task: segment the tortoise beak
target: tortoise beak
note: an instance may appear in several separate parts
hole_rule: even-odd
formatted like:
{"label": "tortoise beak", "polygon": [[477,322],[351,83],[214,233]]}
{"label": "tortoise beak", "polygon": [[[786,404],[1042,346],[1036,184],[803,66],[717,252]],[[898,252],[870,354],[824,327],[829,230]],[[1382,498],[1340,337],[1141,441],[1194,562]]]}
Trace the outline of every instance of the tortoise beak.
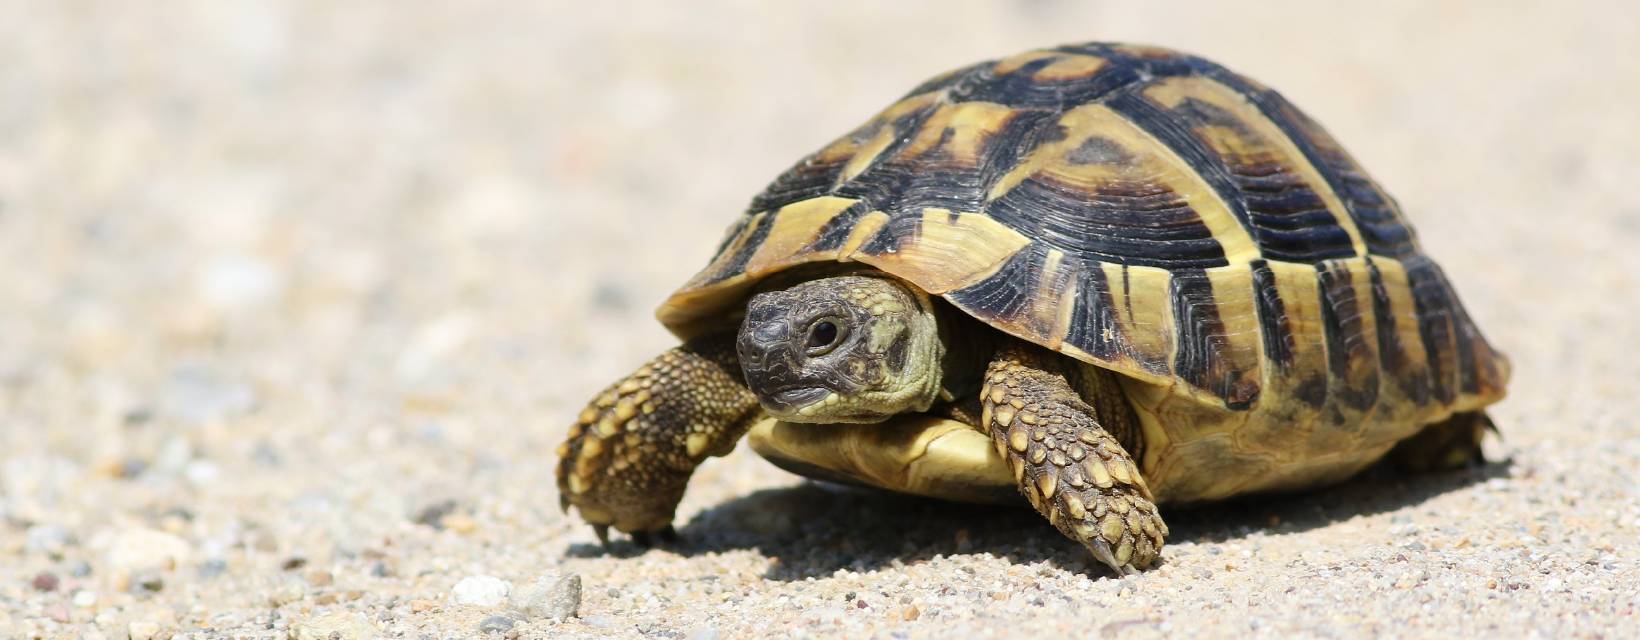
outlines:
{"label": "tortoise beak", "polygon": [[831,392],[823,387],[799,387],[779,391],[765,395],[759,394],[760,400],[765,409],[777,415],[788,415],[794,413],[801,408],[822,400]]}

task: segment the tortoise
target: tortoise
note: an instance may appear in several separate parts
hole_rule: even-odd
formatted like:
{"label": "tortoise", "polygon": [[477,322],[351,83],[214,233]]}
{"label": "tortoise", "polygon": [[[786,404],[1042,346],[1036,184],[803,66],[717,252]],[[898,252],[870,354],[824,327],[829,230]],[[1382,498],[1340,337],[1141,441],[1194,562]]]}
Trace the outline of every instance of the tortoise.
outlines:
{"label": "tortoise", "polygon": [[610,525],[644,546],[676,535],[670,523],[691,473],[706,457],[726,455],[749,430],[753,448],[780,467],[812,477],[953,500],[1028,503],[1062,533],[1120,574],[1155,564],[1169,531],[1156,507],[1337,484],[1386,456],[1414,468],[1451,467],[1479,461],[1488,405],[1503,398],[1510,365],[1479,331],[1441,270],[1424,252],[1398,205],[1321,126],[1269,88],[1200,57],[1151,46],[1091,43],[1036,50],[951,71],[925,82],[861,126],[781,173],[732,224],[709,264],[662,304],[657,318],[683,341],[592,399],[568,433],[557,474],[562,506],[574,505],[607,545]]}

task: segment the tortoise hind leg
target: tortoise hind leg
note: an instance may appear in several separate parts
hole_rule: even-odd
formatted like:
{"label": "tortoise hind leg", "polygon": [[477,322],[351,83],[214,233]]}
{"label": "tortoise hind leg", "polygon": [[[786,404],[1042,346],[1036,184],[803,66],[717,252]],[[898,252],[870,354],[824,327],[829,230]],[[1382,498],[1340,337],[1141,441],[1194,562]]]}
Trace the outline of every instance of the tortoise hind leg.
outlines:
{"label": "tortoise hind leg", "polygon": [[[1078,370],[1063,366],[1063,359],[1036,346],[1015,342],[1001,349],[989,366],[981,394],[982,418],[999,453],[1007,460],[1023,495],[1064,535],[1086,546],[1095,557],[1122,575],[1152,565],[1158,557],[1168,531],[1133,460],[1115,435],[1136,429],[1133,416],[1120,394],[1112,385],[1089,384]],[[1077,392],[1077,388],[1104,389],[1092,406]]]}
{"label": "tortoise hind leg", "polygon": [[707,457],[726,455],[761,413],[757,400],[743,382],[731,334],[698,339],[667,351],[601,393],[583,410],[558,451],[560,462],[556,473],[562,507],[576,506],[582,518],[594,526],[600,540],[606,543],[609,526],[631,534],[634,542],[645,547],[657,539],[667,542],[674,538],[671,522],[691,474]]}
{"label": "tortoise hind leg", "polygon": [[1418,472],[1457,469],[1467,466],[1485,464],[1481,445],[1487,430],[1497,432],[1496,427],[1483,411],[1455,413],[1447,420],[1425,426],[1422,430],[1397,444],[1387,456],[1391,461],[1404,470]]}

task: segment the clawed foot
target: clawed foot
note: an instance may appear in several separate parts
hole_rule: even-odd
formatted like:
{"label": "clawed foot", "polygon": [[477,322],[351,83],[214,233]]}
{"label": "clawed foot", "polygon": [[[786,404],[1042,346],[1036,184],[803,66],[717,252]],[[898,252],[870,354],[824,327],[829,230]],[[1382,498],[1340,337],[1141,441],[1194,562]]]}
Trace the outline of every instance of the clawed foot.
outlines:
{"label": "clawed foot", "polygon": [[[1082,542],[1095,558],[1119,575],[1130,575],[1153,566],[1157,562],[1168,530],[1152,504],[1138,495],[1108,499],[1106,508],[1089,511],[1086,517],[1061,530]],[[1103,515],[1094,515],[1100,510],[1106,511]],[[1120,511],[1125,507],[1126,513]]]}
{"label": "clawed foot", "polygon": [[[675,544],[678,540],[678,535],[674,527],[669,524],[657,530],[651,531],[636,531],[629,534],[633,543],[637,546],[646,549],[654,547],[657,543],[661,545],[668,545]],[[611,544],[609,537],[609,525],[594,524],[593,529],[601,544],[607,549]]]}
{"label": "clawed foot", "polygon": [[1487,414],[1480,412],[1456,413],[1444,422],[1429,425],[1413,436],[1397,444],[1387,456],[1401,469],[1410,472],[1429,472],[1482,466],[1487,462],[1481,450],[1486,432],[1498,433]]}
{"label": "clawed foot", "polygon": [[1095,558],[1123,576],[1152,566],[1160,555],[1168,530],[1158,513],[1151,494],[1131,455],[1099,421],[1131,429],[1132,416],[1115,409],[1100,411],[1084,402],[1063,376],[1041,368],[1044,360],[1035,349],[1004,349],[990,366],[982,393],[982,423],[989,429],[998,452],[1008,462],[1024,497],[1063,534],[1087,547]]}
{"label": "clawed foot", "polygon": [[695,468],[708,457],[727,454],[761,411],[754,395],[741,383],[731,336],[718,335],[701,338],[664,353],[597,395],[580,413],[560,448],[557,475],[560,504],[567,514],[572,505],[583,520],[592,525],[599,540],[608,547],[610,527],[629,533],[634,544],[645,548],[675,541],[674,513]]}

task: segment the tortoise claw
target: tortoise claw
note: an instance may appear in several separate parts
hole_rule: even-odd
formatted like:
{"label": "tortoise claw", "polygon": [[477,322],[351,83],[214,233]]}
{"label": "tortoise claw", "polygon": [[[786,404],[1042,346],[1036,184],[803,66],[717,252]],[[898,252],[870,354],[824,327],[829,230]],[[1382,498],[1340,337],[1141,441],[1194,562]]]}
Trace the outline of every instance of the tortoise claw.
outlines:
{"label": "tortoise claw", "polygon": [[1118,562],[1109,544],[1103,540],[1095,538],[1086,544],[1087,548],[1091,551],[1096,559],[1107,566],[1119,576],[1135,575],[1137,571],[1130,565],[1124,565]]}
{"label": "tortoise claw", "polygon": [[609,525],[605,524],[592,524],[596,536],[604,547],[608,548],[610,544],[608,532],[609,530]]}

